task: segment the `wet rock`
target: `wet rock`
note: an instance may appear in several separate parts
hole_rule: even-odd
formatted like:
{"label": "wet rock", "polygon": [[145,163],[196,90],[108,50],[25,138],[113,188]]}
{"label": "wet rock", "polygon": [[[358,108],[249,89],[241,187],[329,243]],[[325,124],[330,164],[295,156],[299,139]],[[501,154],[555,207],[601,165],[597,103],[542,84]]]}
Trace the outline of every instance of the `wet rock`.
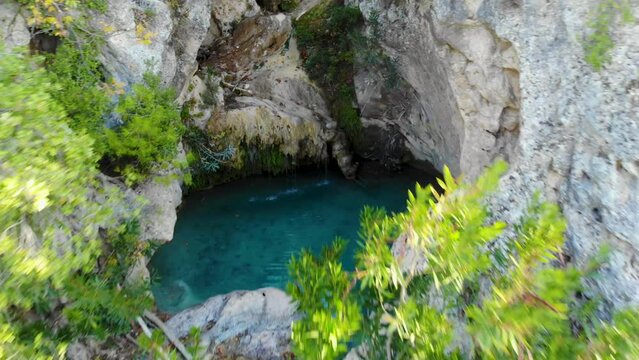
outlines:
{"label": "wet rock", "polygon": [[253,291],[237,291],[229,294],[212,297],[201,305],[180,312],[167,321],[166,325],[179,337],[187,336],[191,328],[196,327],[202,330],[201,343],[206,350],[207,354],[215,358],[276,359],[282,359],[290,350],[291,323],[296,319],[295,308],[288,296],[280,290],[272,288],[265,288]]}
{"label": "wet rock", "polygon": [[234,143],[258,143],[262,145],[274,145],[283,153],[295,159],[318,162],[328,159],[328,147],[345,175],[350,178],[355,177],[356,167],[352,160],[350,146],[346,137],[337,127],[337,123],[332,119],[320,89],[315,86],[302,69],[295,39],[291,38],[288,48],[282,53],[277,53],[264,59],[262,66],[250,72],[249,80],[237,85],[246,96],[235,97],[226,112],[211,120],[209,129],[213,134],[223,132],[234,138]]}

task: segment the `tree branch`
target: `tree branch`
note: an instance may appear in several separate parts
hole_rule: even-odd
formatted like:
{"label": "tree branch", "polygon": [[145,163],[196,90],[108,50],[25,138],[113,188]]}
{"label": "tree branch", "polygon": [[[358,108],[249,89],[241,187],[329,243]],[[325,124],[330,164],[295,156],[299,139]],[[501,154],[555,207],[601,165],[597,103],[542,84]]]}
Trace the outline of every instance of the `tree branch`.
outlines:
{"label": "tree branch", "polygon": [[163,331],[167,338],[182,355],[186,360],[192,360],[192,357],[186,349],[184,345],[166,326],[156,315],[152,313],[147,310],[144,311],[144,316],[156,325],[160,329]]}

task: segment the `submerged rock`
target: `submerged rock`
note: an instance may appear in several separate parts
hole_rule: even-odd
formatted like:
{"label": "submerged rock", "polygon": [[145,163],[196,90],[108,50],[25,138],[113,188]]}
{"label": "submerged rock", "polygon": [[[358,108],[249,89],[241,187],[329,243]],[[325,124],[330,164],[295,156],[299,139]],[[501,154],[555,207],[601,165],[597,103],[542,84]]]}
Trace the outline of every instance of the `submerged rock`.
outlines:
{"label": "submerged rock", "polygon": [[188,335],[191,328],[195,327],[201,330],[201,345],[206,349],[206,353],[214,358],[276,359],[282,359],[290,350],[291,323],[296,319],[295,308],[290,299],[282,290],[271,288],[265,288],[253,291],[237,291],[229,294],[212,297],[200,305],[183,311],[173,316],[166,324],[178,337],[184,337]]}

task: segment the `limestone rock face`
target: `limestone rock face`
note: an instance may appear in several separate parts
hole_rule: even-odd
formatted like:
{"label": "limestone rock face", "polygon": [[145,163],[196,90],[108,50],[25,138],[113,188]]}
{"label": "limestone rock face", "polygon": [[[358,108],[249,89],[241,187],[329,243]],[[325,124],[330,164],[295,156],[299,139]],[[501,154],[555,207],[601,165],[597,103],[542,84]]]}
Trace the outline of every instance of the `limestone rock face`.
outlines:
{"label": "limestone rock face", "polygon": [[212,0],[187,0],[182,1],[174,16],[174,23],[177,23],[174,38],[172,42],[175,49],[177,60],[177,70],[173,83],[179,95],[181,95],[188,91],[187,81],[194,75],[198,67],[196,59],[200,48],[208,36],[212,36],[209,29],[215,27],[215,24],[211,24],[212,20],[210,15],[212,7]]}
{"label": "limestone rock face", "polygon": [[102,50],[103,63],[110,74],[117,80],[129,85],[141,82],[143,74],[147,71],[159,74],[164,84],[174,86],[177,90],[178,94],[182,93],[185,84],[197,68],[196,58],[198,50],[209,30],[211,17],[211,0],[186,0],[176,9],[171,8],[162,0],[151,0],[136,2],[124,0],[109,0],[108,11],[104,14],[95,14],[93,25],[101,29],[106,28],[110,29],[106,37],[106,43]]}
{"label": "limestone rock face", "polygon": [[[181,181],[182,177],[179,170],[172,168],[160,172],[151,177],[145,182],[135,189],[137,194],[143,197],[146,201],[142,209],[140,217],[140,223],[141,233],[140,240],[147,241],[167,242],[173,239],[174,226],[177,220],[176,208],[181,204],[182,196]],[[184,149],[179,145],[177,159],[179,161],[186,161]]]}
{"label": "limestone rock face", "polygon": [[[390,88],[384,84],[384,69],[359,68],[355,78],[358,101],[362,110],[362,121],[365,128],[376,132],[401,134],[405,140],[405,145],[416,159],[428,161],[440,169],[446,164],[454,171],[474,176],[498,154],[509,155],[512,141],[516,140],[519,115],[519,79],[517,54],[510,41],[495,34],[490,26],[460,5],[442,1],[428,2],[391,2],[379,0],[361,0],[350,2],[360,7],[364,15],[379,14],[377,22],[382,29],[380,43],[390,58],[395,60],[400,79],[398,84]],[[510,130],[503,127],[507,117],[513,124],[509,124]]]}
{"label": "limestone rock face", "polygon": [[[313,84],[304,70],[302,70],[300,57],[295,37],[290,37],[287,50],[283,53],[269,57],[263,66],[251,74],[251,80],[246,84],[255,96],[269,100],[275,104],[284,111],[297,113],[299,117],[312,119],[319,124],[322,130],[321,138],[328,143],[333,157],[337,162],[344,175],[348,178],[355,178],[358,165],[353,163],[350,147],[346,135],[339,129],[336,121],[332,119],[326,103],[319,88]],[[306,140],[302,140],[303,144],[310,143]]]}
{"label": "limestone rock face", "polygon": [[[568,221],[567,250],[576,264],[582,265],[606,243],[612,247],[611,259],[594,285],[612,305],[639,304],[639,266],[634,259],[639,255],[639,73],[639,24],[612,24],[612,36],[615,41],[610,60],[599,73],[584,61],[583,39],[591,32],[587,24],[598,2],[594,0],[570,0],[559,3],[485,0],[474,1],[415,1],[351,0],[351,4],[359,7],[367,18],[378,13],[382,47],[388,56],[395,59],[400,77],[400,86],[385,90],[379,84],[384,75],[372,69],[359,69],[356,84],[365,127],[397,128],[414,157],[427,160],[440,168],[446,163],[455,172],[473,178],[496,157],[506,158],[512,167],[503,180],[500,193],[491,201],[496,217],[515,222],[521,216],[532,193],[539,189],[547,199],[558,201]],[[639,19],[639,9],[633,8],[634,17]]]}
{"label": "limestone rock face", "polygon": [[[103,62],[108,72],[118,80],[128,85],[142,82],[142,75],[148,70],[159,74],[165,84],[170,84],[174,77],[177,69],[177,59],[173,50],[168,45],[173,29],[173,22],[171,18],[171,9],[161,0],[152,0],[141,2],[135,2],[124,0],[110,0],[106,14],[97,14],[94,20],[94,25],[98,28],[109,27],[113,30],[106,37],[106,43],[103,49]],[[147,44],[143,42],[145,34],[151,42]]]}
{"label": "limestone rock face", "polygon": [[171,181],[168,185],[161,182],[150,180],[138,188],[138,193],[148,200],[140,220],[142,230],[141,233],[141,240],[145,241],[149,241],[153,240],[161,242],[166,242],[172,240],[173,236],[174,225],[177,220],[176,208],[181,202],[181,197],[182,193],[180,183],[176,180]]}
{"label": "limestone rock face", "polygon": [[196,327],[202,330],[201,343],[206,350],[207,355],[217,358],[268,359],[283,359],[290,350],[291,323],[296,319],[295,308],[288,296],[280,290],[272,288],[265,288],[253,291],[237,291],[229,294],[212,297],[203,304],[183,311],[175,315],[166,322],[167,327],[173,331],[176,336],[181,337],[187,336],[192,327]]}
{"label": "limestone rock face", "polygon": [[[612,26],[613,36],[616,43],[611,52],[611,61],[598,73],[585,63],[581,39],[589,32],[587,25],[597,1],[570,1],[566,4],[535,5],[521,9],[521,28],[511,36],[520,49],[521,75],[522,123],[516,161],[512,161],[512,169],[502,182],[502,195],[494,200],[495,207],[504,217],[515,218],[533,190],[542,190],[547,198],[558,201],[568,222],[568,251],[577,265],[583,265],[606,244],[613,250],[608,262],[593,285],[611,304],[619,306],[639,304],[639,265],[635,260],[639,252],[639,77],[639,24]],[[500,20],[493,6],[483,8],[499,33],[509,27]],[[634,17],[639,19],[639,9],[634,7]]]}
{"label": "limestone rock face", "polygon": [[235,24],[236,24],[248,17],[252,17],[256,15],[260,12],[260,8],[255,0],[224,0],[220,1],[216,0],[213,5],[212,12],[213,10],[213,17],[216,24],[222,35],[229,35],[233,29]]}
{"label": "limestone rock face", "polygon": [[282,14],[267,16],[259,16],[245,19],[237,25],[231,36],[227,37],[222,45],[217,48],[211,58],[206,63],[211,64],[222,71],[231,72],[236,72],[247,69],[250,65],[269,56],[280,50],[288,39],[292,30],[291,19],[287,15]]}
{"label": "limestone rock face", "polygon": [[[199,66],[196,60],[198,52],[208,33],[211,24],[212,0],[181,0],[178,7],[170,7],[167,2],[159,0],[132,1],[124,0],[108,0],[108,10],[103,14],[95,14],[91,24],[99,29],[108,29],[102,51],[102,63],[109,74],[127,86],[142,82],[144,73],[148,71],[159,74],[164,84],[175,88],[178,95],[178,103],[182,104],[195,90],[189,87],[193,75]],[[181,202],[181,175],[175,173],[175,168],[157,175],[164,176],[171,175],[176,178],[165,181],[149,180],[134,190],[148,201],[143,207],[140,220],[142,240],[165,242],[173,239],[173,229],[177,218],[176,209]],[[141,264],[137,264],[132,273],[134,278],[147,277]],[[184,152],[180,151],[180,157],[184,160]]]}
{"label": "limestone rock face", "polygon": [[17,3],[9,1],[2,1],[0,4],[0,36],[4,42],[5,46],[10,49],[16,46],[25,46],[29,44],[30,38],[30,34],[24,17],[19,8]]}
{"label": "limestone rock face", "polygon": [[[294,38],[290,38],[290,17],[281,14],[247,19],[239,25],[229,42],[210,60],[211,64],[225,73],[243,79],[234,86],[241,96],[230,94],[224,108],[217,107],[218,111],[210,119],[208,129],[211,134],[225,133],[233,145],[246,144],[257,144],[274,147],[292,159],[295,165],[305,162],[318,162],[326,160],[330,151],[347,177],[354,177],[356,170],[346,138],[332,118],[320,90],[310,80],[301,67],[301,62]],[[287,49],[282,50],[285,40],[289,40]],[[256,69],[249,67],[251,63],[260,64]]]}

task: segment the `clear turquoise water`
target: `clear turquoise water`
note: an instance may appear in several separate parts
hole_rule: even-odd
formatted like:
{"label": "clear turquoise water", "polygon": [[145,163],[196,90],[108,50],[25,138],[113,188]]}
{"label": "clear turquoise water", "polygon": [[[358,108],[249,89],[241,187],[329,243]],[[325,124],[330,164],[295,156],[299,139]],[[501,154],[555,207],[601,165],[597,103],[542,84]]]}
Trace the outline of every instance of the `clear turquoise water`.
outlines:
{"label": "clear turquoise water", "polygon": [[202,302],[211,296],[242,289],[250,290],[268,286],[283,288],[288,280],[287,266],[289,259],[304,247],[317,251],[338,236],[348,239],[350,244],[344,257],[345,267],[353,269],[352,255],[356,247],[360,211],[364,205],[382,206],[391,212],[404,211],[408,190],[413,189],[417,181],[424,185],[431,179],[423,173],[415,170],[406,170],[401,173],[390,175],[371,175],[356,183],[344,179],[340,174],[329,171],[300,172],[293,175],[274,177],[254,177],[217,187],[211,190],[190,194],[179,212],[173,241],[160,247],[151,260],[152,288],[159,309],[168,312],[175,312]]}

